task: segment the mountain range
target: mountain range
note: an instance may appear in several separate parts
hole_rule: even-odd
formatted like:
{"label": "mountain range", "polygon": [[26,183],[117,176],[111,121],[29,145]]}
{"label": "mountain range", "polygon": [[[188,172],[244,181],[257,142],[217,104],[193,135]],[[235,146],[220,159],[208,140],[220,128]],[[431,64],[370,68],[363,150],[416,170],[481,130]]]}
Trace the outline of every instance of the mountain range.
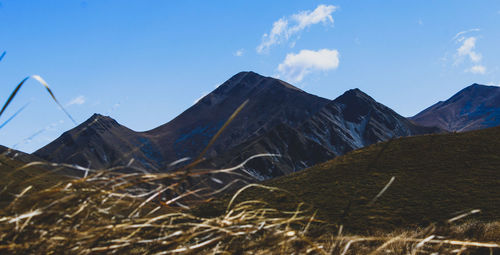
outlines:
{"label": "mountain range", "polygon": [[436,126],[448,131],[468,131],[498,126],[500,125],[500,87],[496,86],[489,86],[474,84],[465,88],[454,95],[446,101],[441,101],[424,110],[410,119],[421,125],[428,126]]}
{"label": "mountain range", "polygon": [[295,128],[284,124],[277,126],[265,134],[241,144],[214,159],[217,163],[211,167],[221,166],[228,167],[238,163],[253,155],[265,152],[282,155],[278,157],[267,157],[255,159],[249,162],[244,166],[245,170],[253,175],[257,180],[263,180],[291,173],[368,145],[398,137],[441,132],[439,128],[419,126],[398,114],[389,108],[377,102],[372,98],[358,89],[352,89],[327,104],[319,112],[308,119]]}
{"label": "mountain range", "polygon": [[120,166],[132,166],[151,171],[169,171],[169,164],[181,158],[196,158],[237,107],[247,100],[247,104],[222,133],[204,156],[208,159],[199,166],[214,168],[229,167],[240,163],[253,155],[264,153],[280,154],[276,156],[254,159],[248,162],[241,171],[245,172],[252,181],[269,179],[294,172],[368,145],[404,136],[479,129],[500,124],[500,88],[474,84],[461,91],[448,100],[436,104],[410,118],[403,117],[358,89],[349,90],[334,100],[330,100],[310,94],[283,81],[250,72],[241,72],[234,76],[175,118],[163,125],[145,132],[136,132],[118,123],[110,117],[95,114],[86,121],[37,151],[33,155],[52,162],[63,162],[98,169]]}
{"label": "mountain range", "polygon": [[194,157],[198,155],[237,107],[247,100],[250,101],[237,117],[215,142],[211,149],[207,153],[207,157],[214,157],[221,152],[251,138],[259,135],[282,123],[294,127],[321,109],[329,100],[309,94],[291,85],[280,80],[261,76],[252,72],[241,72],[231,78],[191,107],[168,123],[146,132],[135,132],[119,124],[109,117],[96,114],[82,124],[67,132],[51,143],[37,151],[33,154],[50,161],[71,163],[93,168],[106,168],[119,165],[127,165],[133,160],[132,164],[149,170],[165,168],[171,162],[186,157]]}

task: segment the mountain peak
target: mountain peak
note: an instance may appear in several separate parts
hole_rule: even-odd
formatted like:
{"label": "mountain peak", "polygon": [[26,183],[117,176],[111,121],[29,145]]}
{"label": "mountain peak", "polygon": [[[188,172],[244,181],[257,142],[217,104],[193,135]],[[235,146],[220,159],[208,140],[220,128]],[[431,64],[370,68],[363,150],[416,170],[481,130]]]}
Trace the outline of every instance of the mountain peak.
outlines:
{"label": "mountain peak", "polygon": [[466,87],[459,92],[457,94],[463,91],[478,90],[492,90],[499,89],[500,87],[498,86],[491,85],[487,85],[475,83],[472,84]]}
{"label": "mountain peak", "polygon": [[116,122],[116,120],[115,120],[109,116],[102,115],[98,113],[94,113],[87,121],[96,122],[104,123],[109,122]]}
{"label": "mountain peak", "polygon": [[343,94],[335,99],[334,101],[337,102],[348,105],[363,105],[373,103],[377,102],[376,101],[368,95],[356,87],[355,89],[352,89],[348,90]]}
{"label": "mountain peak", "polygon": [[270,77],[263,76],[257,73],[250,71],[244,71],[238,73],[225,82],[212,92],[215,94],[220,95],[236,92],[234,91],[244,92],[242,91],[248,92],[256,88],[263,88],[284,87],[297,91],[303,92],[302,90],[290,84],[278,79]]}
{"label": "mountain peak", "polygon": [[344,91],[344,95],[349,96],[367,96],[367,94],[362,91],[358,88],[353,88],[355,89],[350,89],[345,92]]}
{"label": "mountain peak", "polygon": [[500,124],[500,87],[496,86],[490,86],[475,83],[461,90],[445,101],[435,104],[419,113],[411,119],[424,126],[437,126],[446,130],[453,131],[466,131],[496,126]]}
{"label": "mountain peak", "polygon": [[479,100],[482,98],[488,98],[496,94],[496,95],[500,94],[500,87],[496,86],[495,86],[484,85],[475,83],[471,85],[466,87],[458,92],[445,102],[454,102],[459,100],[463,100],[463,98],[468,98],[468,100]]}
{"label": "mountain peak", "polygon": [[108,116],[106,116],[96,113],[94,113],[91,117],[77,127],[84,128],[88,128],[100,130],[105,130],[109,129],[113,127],[121,126],[117,121],[112,118]]}
{"label": "mountain peak", "polygon": [[208,143],[210,139],[238,107],[248,99],[248,103],[245,107],[231,123],[231,127],[224,131],[224,134],[219,137],[208,153],[211,157],[227,148],[237,145],[249,138],[263,133],[281,123],[295,127],[324,107],[330,100],[309,94],[278,79],[263,76],[254,72],[240,72],[232,77],[173,120],[161,126],[146,132],[150,136],[157,138],[158,143],[163,149],[162,154],[170,156],[172,161],[179,158],[195,156]]}
{"label": "mountain peak", "polygon": [[464,88],[462,91],[465,91],[479,89],[488,89],[486,88],[491,87],[493,86],[484,85],[476,83],[474,83]]}

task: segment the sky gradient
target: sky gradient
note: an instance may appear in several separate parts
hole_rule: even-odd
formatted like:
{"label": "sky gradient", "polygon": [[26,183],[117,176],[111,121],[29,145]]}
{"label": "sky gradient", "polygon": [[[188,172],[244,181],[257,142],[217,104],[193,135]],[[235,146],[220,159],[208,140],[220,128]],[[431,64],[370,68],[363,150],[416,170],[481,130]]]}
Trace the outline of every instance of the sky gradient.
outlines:
{"label": "sky gradient", "polygon": [[[240,71],[254,71],[263,75],[277,77],[318,96],[333,99],[352,88],[358,88],[404,116],[411,116],[440,100],[445,100],[461,89],[473,83],[500,85],[500,1],[314,1],[192,1],[50,0],[44,1],[0,0],[0,53],[7,51],[0,63],[0,99],[3,104],[16,85],[25,77],[36,74],[45,79],[61,103],[79,124],[95,113],[108,115],[135,131],[146,131],[167,122],[189,107],[198,99]],[[0,119],[0,125],[19,110],[25,107],[15,118],[0,129],[0,144],[31,153],[75,126],[52,100],[37,80],[29,80]]]}

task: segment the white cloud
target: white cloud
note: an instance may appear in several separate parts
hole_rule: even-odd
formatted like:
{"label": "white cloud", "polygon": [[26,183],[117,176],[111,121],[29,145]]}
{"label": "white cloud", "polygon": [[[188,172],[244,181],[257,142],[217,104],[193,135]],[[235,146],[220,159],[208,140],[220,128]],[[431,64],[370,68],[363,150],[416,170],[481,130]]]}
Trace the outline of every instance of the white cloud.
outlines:
{"label": "white cloud", "polygon": [[262,37],[262,42],[256,49],[258,53],[264,53],[268,51],[270,47],[276,44],[279,44],[290,39],[294,35],[311,26],[322,22],[325,25],[334,23],[332,14],[338,7],[331,5],[320,5],[314,10],[300,11],[299,13],[291,15],[289,18],[284,17],[273,23],[273,26],[269,34],[265,33]]}
{"label": "white cloud", "polygon": [[244,49],[240,49],[238,50],[232,54],[235,56],[240,57],[244,55]]}
{"label": "white cloud", "polygon": [[320,23],[326,24],[331,23],[332,25],[334,21],[331,15],[336,9],[337,7],[330,5],[319,5],[313,12],[307,11],[301,11],[300,13],[292,15],[292,19],[298,24],[290,28],[289,32],[294,33],[298,32],[312,25]]}
{"label": "white cloud", "polygon": [[86,98],[82,95],[81,95],[79,96],[78,96],[69,101],[66,105],[66,107],[74,105],[81,105],[85,103],[86,102]]}
{"label": "white cloud", "polygon": [[453,38],[454,42],[459,45],[454,56],[455,60],[454,65],[456,66],[465,62],[471,65],[471,66],[463,71],[475,74],[485,74],[487,69],[481,62],[483,57],[481,53],[476,49],[476,45],[479,38],[475,36],[465,35],[472,32],[477,32],[481,30],[478,28],[474,28],[468,30],[462,31],[456,34]]}
{"label": "white cloud", "polygon": [[457,53],[459,57],[466,57],[468,56],[472,62],[477,63],[482,60],[482,56],[479,52],[474,51],[477,39],[476,37],[468,37],[461,42],[463,42],[461,46],[457,49]]}
{"label": "white cloud", "polygon": [[335,69],[339,66],[339,55],[338,50],[322,49],[317,51],[307,50],[302,50],[297,54],[291,53],[287,54],[285,60],[278,66],[278,70],[280,74],[280,77],[283,77],[291,82],[298,82],[302,81],[305,76],[310,73],[314,71],[325,71]]}
{"label": "white cloud", "polygon": [[286,31],[288,25],[288,21],[283,18],[274,23],[271,31],[270,34],[264,34],[262,38],[262,43],[257,47],[257,51],[258,53],[262,53],[266,51],[273,45],[279,43],[284,38],[288,39],[288,37]]}
{"label": "white cloud", "polygon": [[470,72],[474,74],[485,74],[486,72],[486,67],[482,65],[476,65],[474,66],[473,66],[469,69],[465,70],[468,72]]}

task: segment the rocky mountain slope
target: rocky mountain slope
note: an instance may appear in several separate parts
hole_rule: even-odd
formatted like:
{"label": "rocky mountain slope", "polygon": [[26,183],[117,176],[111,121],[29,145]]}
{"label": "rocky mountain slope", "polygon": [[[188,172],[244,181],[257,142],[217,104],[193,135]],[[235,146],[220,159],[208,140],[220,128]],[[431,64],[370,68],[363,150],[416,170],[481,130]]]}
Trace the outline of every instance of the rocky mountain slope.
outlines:
{"label": "rocky mountain slope", "polygon": [[95,169],[131,165],[150,170],[158,169],[163,165],[164,159],[160,152],[159,147],[151,137],[146,134],[133,131],[121,125],[109,117],[95,114],[89,119],[73,129],[66,132],[58,138],[44,147],[36,151],[34,155],[52,162],[76,164],[81,166]]}
{"label": "rocky mountain slope", "polygon": [[247,100],[250,101],[217,140],[206,156],[213,157],[227,149],[266,132],[276,126],[283,123],[291,127],[295,127],[321,109],[329,100],[309,94],[287,83],[277,79],[262,76],[252,72],[242,72],[237,74],[171,121],[150,131],[142,132],[136,132],[121,125],[111,118],[99,115],[95,115],[79,126],[65,133],[57,139],[33,154],[50,161],[72,163],[94,168],[105,168],[129,164],[147,169],[163,169],[171,162],[181,158],[197,156],[237,107]]}
{"label": "rocky mountain slope", "polygon": [[258,181],[288,174],[330,159],[334,157],[371,144],[399,137],[440,132],[439,128],[428,128],[419,126],[398,114],[389,108],[377,102],[372,98],[358,89],[348,91],[329,103],[319,112],[295,128],[283,124],[271,130],[267,133],[257,138],[236,146],[228,152],[212,159],[212,167],[228,167],[232,165],[236,165],[252,155],[263,153],[281,154],[281,157],[269,157],[254,159],[245,166],[245,170],[253,175]]}
{"label": "rocky mountain slope", "polygon": [[147,133],[157,141],[167,161],[172,161],[180,158],[196,156],[204,147],[229,117],[244,101],[249,100],[248,103],[217,140],[207,155],[213,157],[222,152],[255,136],[262,134],[281,123],[294,127],[320,110],[329,100],[309,94],[287,83],[277,79],[262,76],[252,72],[243,72],[234,76],[224,83],[193,106],[168,123],[145,133]]}
{"label": "rocky mountain slope", "polygon": [[150,131],[136,132],[121,125],[109,117],[96,114],[80,125],[34,153],[38,157],[54,162],[70,163],[92,168],[106,168],[120,166],[127,166],[139,168],[149,171],[168,171],[169,163],[185,157],[196,157],[239,105],[248,100],[247,104],[216,141],[204,157],[211,159],[202,166],[217,168],[226,167],[240,163],[250,156],[261,153],[273,153],[281,156],[256,159],[248,163],[244,168],[252,180],[262,180],[291,173],[365,146],[397,137],[439,132],[439,128],[425,128],[417,125],[376,101],[358,89],[349,90],[334,100],[329,100],[309,94],[289,84],[277,79],[262,76],[252,72],[241,72],[230,79],[171,121]]}
{"label": "rocky mountain slope", "polygon": [[436,126],[449,131],[465,131],[481,129],[500,125],[500,87],[496,86],[489,86],[474,84],[465,88],[454,95],[446,101],[441,101],[426,109],[411,118],[412,120],[421,125],[428,126]]}

